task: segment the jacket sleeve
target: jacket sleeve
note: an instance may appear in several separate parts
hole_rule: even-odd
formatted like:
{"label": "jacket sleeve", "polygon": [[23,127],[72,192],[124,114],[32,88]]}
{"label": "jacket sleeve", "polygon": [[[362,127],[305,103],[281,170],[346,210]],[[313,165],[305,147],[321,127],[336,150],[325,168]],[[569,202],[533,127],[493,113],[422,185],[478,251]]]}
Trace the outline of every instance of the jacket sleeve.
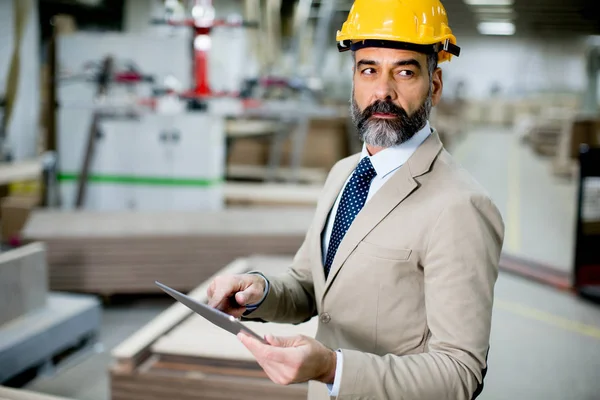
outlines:
{"label": "jacket sleeve", "polygon": [[424,289],[425,301],[430,338],[424,353],[404,356],[388,355],[381,356],[342,349],[344,363],[338,399],[455,400],[470,400],[480,390],[487,363],[492,312],[494,286],[498,275],[498,265],[504,237],[504,226],[499,211],[486,196],[471,196],[444,208],[432,231],[423,257]]}
{"label": "jacket sleeve", "polygon": [[316,314],[316,307],[312,273],[309,258],[309,244],[312,226],[306,236],[303,243],[294,258],[292,264],[285,273],[276,275],[261,274],[269,281],[269,290],[263,301],[257,309],[244,316],[243,320],[254,320],[295,324],[307,321]]}

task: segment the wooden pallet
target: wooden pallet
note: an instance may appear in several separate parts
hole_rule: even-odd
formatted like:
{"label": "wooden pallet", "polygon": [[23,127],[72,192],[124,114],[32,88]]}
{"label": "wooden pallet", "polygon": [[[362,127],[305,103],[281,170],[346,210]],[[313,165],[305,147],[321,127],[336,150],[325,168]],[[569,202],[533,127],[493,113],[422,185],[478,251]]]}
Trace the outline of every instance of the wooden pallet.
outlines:
{"label": "wooden pallet", "polygon": [[[110,370],[111,382],[111,399],[116,400],[161,400],[166,398],[174,400],[211,399],[305,399],[307,395],[307,384],[280,386],[271,382],[250,354],[238,341],[236,337],[212,325],[179,303],[174,304],[112,351],[113,365]],[[291,261],[291,257],[254,256],[236,260],[218,272],[218,274],[234,274],[256,269],[268,272],[284,271]],[[303,334],[313,336],[316,332],[315,320],[296,326],[270,323],[246,322],[247,326],[261,334],[269,332],[279,335]],[[190,292],[190,296],[202,302],[206,302],[206,291],[212,277]]]}
{"label": "wooden pallet", "polygon": [[230,209],[220,212],[176,212],[154,213],[131,212],[113,213],[35,211],[23,231],[25,240],[44,241],[47,247],[50,290],[94,293],[108,296],[118,294],[153,293],[160,291],[154,284],[155,280],[163,281],[178,290],[189,291],[227,264],[238,258],[253,254],[286,255],[295,253],[300,247],[313,216],[313,208],[271,210],[247,208],[243,209]]}

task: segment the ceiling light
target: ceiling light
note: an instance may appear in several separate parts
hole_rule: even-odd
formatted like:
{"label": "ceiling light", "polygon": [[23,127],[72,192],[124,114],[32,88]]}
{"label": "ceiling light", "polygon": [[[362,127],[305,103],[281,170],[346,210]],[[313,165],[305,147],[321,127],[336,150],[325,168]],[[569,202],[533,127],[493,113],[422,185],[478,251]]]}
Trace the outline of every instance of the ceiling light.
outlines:
{"label": "ceiling light", "polygon": [[505,14],[509,14],[514,13],[514,9],[508,6],[476,6],[472,8],[475,13]]}
{"label": "ceiling light", "polygon": [[513,35],[515,32],[515,25],[511,22],[480,22],[478,25],[478,30],[481,34],[486,35]]}
{"label": "ceiling light", "polygon": [[515,0],[464,0],[464,1],[467,5],[476,6],[508,6],[513,5],[514,1]]}
{"label": "ceiling light", "polygon": [[488,22],[494,21],[495,22],[511,22],[515,20],[516,18],[516,14],[500,14],[486,13],[482,13],[480,14],[476,14],[476,19],[477,21]]}

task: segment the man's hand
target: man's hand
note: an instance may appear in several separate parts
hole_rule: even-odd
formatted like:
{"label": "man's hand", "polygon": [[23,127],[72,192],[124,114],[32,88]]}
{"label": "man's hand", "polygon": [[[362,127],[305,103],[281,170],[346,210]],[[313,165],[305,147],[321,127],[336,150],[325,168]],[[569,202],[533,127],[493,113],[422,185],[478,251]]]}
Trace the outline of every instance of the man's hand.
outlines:
{"label": "man's hand", "polygon": [[244,274],[240,275],[219,276],[214,279],[207,290],[208,301],[208,305],[238,318],[244,313],[246,309],[245,305],[258,303],[262,299],[265,288],[265,281],[261,276],[253,274]]}
{"label": "man's hand", "polygon": [[337,356],[335,352],[314,339],[305,336],[283,337],[274,337],[268,334],[265,338],[269,345],[263,344],[254,338],[244,333],[239,333],[238,338],[255,357],[257,361],[273,382],[282,385],[286,385],[314,380],[329,384],[334,383]]}

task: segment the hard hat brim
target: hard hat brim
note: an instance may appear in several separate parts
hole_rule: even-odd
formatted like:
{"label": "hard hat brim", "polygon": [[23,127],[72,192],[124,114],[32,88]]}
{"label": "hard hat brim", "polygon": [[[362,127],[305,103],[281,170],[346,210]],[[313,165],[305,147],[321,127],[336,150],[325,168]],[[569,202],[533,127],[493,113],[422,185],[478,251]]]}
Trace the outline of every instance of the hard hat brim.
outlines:
{"label": "hard hat brim", "polygon": [[394,49],[415,51],[421,53],[428,54],[439,53],[440,51],[444,51],[454,56],[460,56],[460,47],[450,41],[450,39],[445,39],[444,41],[432,44],[421,44],[398,41],[373,39],[367,39],[365,40],[344,40],[337,42],[338,51],[343,52],[353,50],[351,51],[356,51],[362,48],[370,47],[389,48]]}

